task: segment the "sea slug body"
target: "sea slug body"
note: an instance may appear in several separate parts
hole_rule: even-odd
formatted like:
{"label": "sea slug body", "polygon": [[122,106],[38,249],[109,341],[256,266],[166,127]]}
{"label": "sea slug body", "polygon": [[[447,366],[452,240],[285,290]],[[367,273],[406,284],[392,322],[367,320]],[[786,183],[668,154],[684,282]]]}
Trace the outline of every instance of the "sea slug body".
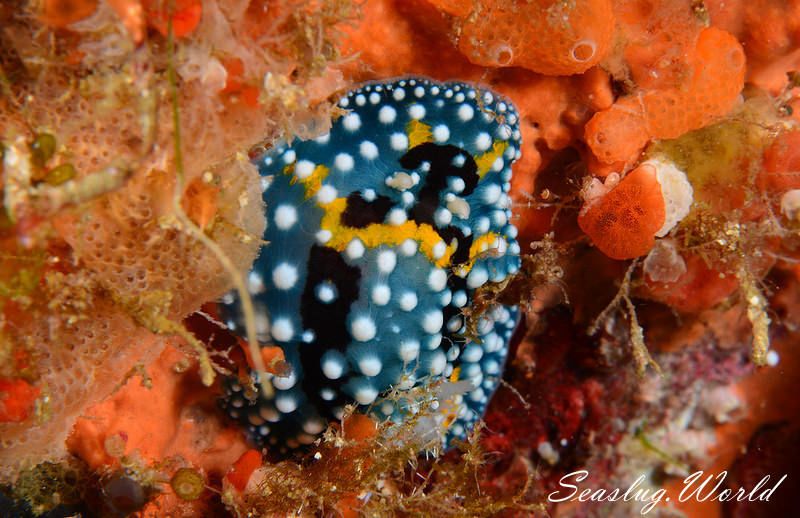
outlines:
{"label": "sea slug body", "polygon": [[[406,404],[382,396],[392,388],[403,390],[440,379],[448,386],[438,390],[452,402],[437,420],[444,442],[464,437],[481,416],[499,381],[518,314],[516,306],[494,305],[477,322],[477,337],[468,337],[462,309],[469,307],[476,289],[490,282],[501,282],[518,271],[520,262],[516,228],[510,223],[510,166],[520,155],[519,116],[511,103],[488,90],[462,83],[440,83],[415,77],[384,83],[371,83],[349,92],[338,104],[347,113],[333,122],[331,132],[312,140],[278,144],[254,159],[263,178],[267,223],[264,249],[247,277],[258,315],[259,341],[280,345],[293,369],[288,377],[271,377],[275,397],[250,400],[234,377],[226,381],[222,405],[226,412],[245,427],[254,443],[283,450],[312,443],[330,419],[339,418],[345,405],[352,402],[378,419],[402,420],[410,413]],[[243,335],[244,325],[236,295],[229,295],[221,305],[221,315],[230,329]]]}

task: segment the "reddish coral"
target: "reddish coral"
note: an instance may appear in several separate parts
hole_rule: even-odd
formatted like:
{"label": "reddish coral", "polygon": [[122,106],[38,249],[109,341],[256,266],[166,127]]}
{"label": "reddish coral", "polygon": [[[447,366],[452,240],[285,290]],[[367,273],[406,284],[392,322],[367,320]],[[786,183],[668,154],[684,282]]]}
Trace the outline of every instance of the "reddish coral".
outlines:
{"label": "reddish coral", "polygon": [[660,185],[653,167],[644,164],[625,177],[610,191],[597,201],[592,203],[577,219],[581,228],[604,254],[614,259],[630,259],[646,254],[652,247],[655,241],[655,233],[663,226],[665,218],[665,207]]}

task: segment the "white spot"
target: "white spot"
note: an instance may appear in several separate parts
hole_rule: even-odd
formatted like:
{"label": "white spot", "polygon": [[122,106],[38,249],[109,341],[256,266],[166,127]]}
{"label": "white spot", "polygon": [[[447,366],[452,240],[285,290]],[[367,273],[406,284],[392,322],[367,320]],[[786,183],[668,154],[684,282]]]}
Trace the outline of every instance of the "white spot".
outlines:
{"label": "white spot", "polygon": [[448,209],[444,208],[440,208],[435,211],[434,216],[434,220],[437,226],[442,227],[449,225],[452,220],[452,213]]}
{"label": "white spot", "polygon": [[295,162],[296,158],[296,152],[293,150],[289,150],[284,153],[283,158],[283,159],[286,164],[290,164]]}
{"label": "white spot", "polygon": [[359,370],[366,376],[377,376],[381,372],[382,368],[382,364],[381,360],[377,357],[373,356],[368,356],[359,360],[358,363]]}
{"label": "white spot", "polygon": [[420,349],[420,343],[415,340],[408,340],[406,341],[402,341],[399,346],[399,355],[401,359],[405,362],[411,362],[417,359]]}
{"label": "white spot", "polygon": [[440,241],[436,243],[433,247],[432,252],[432,257],[437,260],[443,258],[447,250],[447,246],[444,241],[440,240]]}
{"label": "white spot", "polygon": [[350,328],[351,334],[355,340],[365,342],[374,338],[376,334],[376,327],[374,322],[369,316],[359,316],[352,321]]}
{"label": "white spot", "polygon": [[482,132],[475,138],[475,144],[476,148],[480,151],[485,151],[489,149],[492,144],[492,138],[488,133]]}
{"label": "white spot", "polygon": [[406,222],[407,218],[406,210],[395,208],[388,213],[387,220],[390,225],[399,226]]}
{"label": "white spot", "polygon": [[501,186],[495,183],[486,185],[484,189],[483,194],[483,198],[486,203],[492,205],[498,202],[502,194]]}
{"label": "white spot", "polygon": [[316,165],[312,162],[307,160],[301,160],[297,162],[294,172],[297,178],[302,180],[310,177],[313,173]]}
{"label": "white spot", "polygon": [[301,340],[305,343],[309,343],[313,342],[315,338],[315,334],[313,330],[308,329],[303,332],[301,336]]}
{"label": "white spot", "polygon": [[268,318],[265,313],[260,312],[255,314],[255,322],[256,332],[259,337],[259,339],[268,340],[268,335],[270,328],[270,323]]}
{"label": "white spot", "polygon": [[255,271],[251,271],[248,275],[247,279],[248,289],[249,293],[254,294],[258,294],[263,292],[265,288],[261,275]]}
{"label": "white spot", "polygon": [[309,419],[303,423],[302,427],[305,432],[312,435],[316,435],[322,432],[325,428],[325,422],[321,419]]}
{"label": "white spot", "polygon": [[392,148],[397,151],[402,151],[407,149],[409,144],[407,136],[403,133],[396,132],[398,133],[393,133],[390,137],[390,144]]}
{"label": "white spot", "polygon": [[323,205],[327,205],[335,200],[339,192],[331,185],[323,185],[317,192],[316,197],[319,203]]}
{"label": "white spot", "polygon": [[768,366],[774,367],[778,365],[780,361],[780,358],[778,354],[775,350],[768,350],[766,357],[766,362]]}
{"label": "white spot", "polygon": [[348,172],[352,170],[354,166],[354,159],[350,154],[346,153],[340,153],[335,156],[334,162],[334,166],[338,169],[343,172]]}
{"label": "white spot", "polygon": [[396,266],[397,258],[395,252],[391,250],[383,250],[378,253],[377,258],[377,262],[379,270],[383,273],[391,273]]}
{"label": "white spot", "polygon": [[447,275],[446,271],[440,268],[433,268],[429,274],[427,280],[428,287],[435,292],[440,292],[446,287],[447,283]]}
{"label": "white spot", "polygon": [[417,86],[414,90],[414,95],[419,98],[423,97],[425,93],[425,91],[423,87],[421,86]]}
{"label": "white spot", "polygon": [[393,92],[393,97],[396,101],[400,101],[404,99],[406,94],[405,90],[402,88],[396,88]]}
{"label": "white spot", "polygon": [[332,389],[328,388],[322,388],[324,389],[320,390],[320,395],[322,399],[326,401],[330,401],[334,399],[336,395],[334,391]]}
{"label": "white spot", "polygon": [[345,250],[347,256],[351,259],[358,259],[362,257],[365,251],[365,247],[359,238],[355,238],[349,242]]}
{"label": "white spot", "polygon": [[260,178],[260,188],[262,193],[266,191],[271,185],[274,178],[273,174],[268,176],[264,176]]}
{"label": "white spot", "polygon": [[[455,102],[460,103],[464,101],[465,99],[465,95],[462,93],[457,93],[454,98]],[[470,109],[472,108],[468,106]]]}
{"label": "white spot", "polygon": [[422,323],[422,327],[425,332],[429,334],[433,334],[438,333],[441,329],[443,325],[443,315],[441,311],[437,310],[432,310],[424,316]]}
{"label": "white spot", "polygon": [[419,104],[414,104],[408,108],[408,113],[411,118],[417,120],[421,119],[425,117],[426,113],[425,107]]}
{"label": "white spot", "polygon": [[381,98],[380,99],[380,94],[374,92],[369,95],[369,102],[374,105],[379,103]]}
{"label": "white spot", "polygon": [[400,250],[403,255],[409,257],[414,256],[418,250],[418,246],[417,242],[410,238],[403,241],[400,246]]}
{"label": "white spot", "polygon": [[463,179],[458,177],[451,177],[448,181],[449,188],[455,193],[461,193],[466,188],[465,183]]}
{"label": "white spot", "polygon": [[331,302],[336,299],[338,295],[337,290],[334,284],[328,281],[325,281],[316,286],[316,295],[317,299],[326,304]]}
{"label": "white spot", "polygon": [[274,376],[272,379],[272,383],[275,388],[282,390],[289,390],[295,385],[297,380],[293,370],[288,376]]}
{"label": "white spot", "polygon": [[508,140],[512,135],[512,131],[510,127],[506,124],[502,124],[497,128],[496,133],[497,137],[502,140]]}
{"label": "white spot", "polygon": [[388,285],[384,284],[380,284],[373,287],[371,294],[371,300],[377,305],[382,306],[386,305],[389,301],[391,297],[391,291]]}
{"label": "white spot", "polygon": [[462,324],[462,320],[460,316],[456,315],[449,320],[447,326],[448,331],[452,333],[457,332],[461,328]]}
{"label": "white spot", "polygon": [[293,395],[289,394],[279,394],[275,399],[275,405],[278,410],[283,413],[290,413],[297,409],[297,400]]}
{"label": "white spot", "polygon": [[466,347],[462,355],[462,360],[466,362],[475,363],[480,361],[483,356],[483,350],[480,346],[475,344],[472,344]]}
{"label": "white spot", "polygon": [[293,338],[294,332],[293,326],[289,318],[281,317],[275,319],[272,324],[271,332],[272,336],[276,341],[287,342]]}
{"label": "white spot", "polygon": [[477,234],[484,234],[488,232],[491,224],[489,218],[485,216],[481,216],[477,221],[475,225],[475,230]]}
{"label": "white spot", "polygon": [[297,210],[292,205],[282,204],[276,208],[274,215],[274,220],[277,227],[282,230],[288,230],[297,222],[298,218]]}
{"label": "white spot", "polygon": [[491,167],[493,171],[498,172],[502,170],[505,164],[504,159],[503,161],[502,157],[497,157],[492,164],[492,167]]}
{"label": "white spot", "polygon": [[406,291],[402,294],[399,300],[399,304],[401,309],[408,312],[412,311],[417,305],[418,301],[417,295],[413,292]]}
{"label": "white spot", "polygon": [[460,155],[456,155],[452,160],[452,164],[456,167],[459,168],[463,167],[466,161],[466,157],[462,154],[458,154]]}
{"label": "white spot", "polygon": [[444,370],[447,364],[446,357],[444,353],[440,351],[436,351],[432,356],[429,362],[429,371],[431,375],[436,376],[440,375]]}
{"label": "white spot", "polygon": [[359,94],[355,97],[355,101],[358,106],[364,106],[366,103],[366,98],[363,94]]}
{"label": "white spot", "polygon": [[378,157],[379,153],[377,146],[373,142],[369,141],[363,141],[360,145],[360,154],[368,160],[373,160]]}
{"label": "white spot", "polygon": [[442,339],[443,339],[442,334],[438,333],[431,336],[428,341],[427,346],[428,350],[433,350],[437,348],[441,345]]}
{"label": "white spot", "polygon": [[278,265],[272,272],[272,279],[274,286],[280,290],[288,290],[294,287],[298,279],[298,272],[296,267],[288,263],[285,262]]}
{"label": "white spot", "polygon": [[481,267],[475,267],[472,269],[467,277],[467,286],[470,288],[477,288],[485,284],[488,280],[488,272],[485,267],[479,266]]}
{"label": "white spot", "polygon": [[471,105],[466,104],[462,104],[458,109],[457,113],[460,120],[466,122],[472,119],[474,115],[474,110]]}
{"label": "white spot", "polygon": [[386,124],[390,124],[394,122],[396,118],[397,113],[395,109],[391,106],[383,106],[378,113],[378,118],[381,123]]}
{"label": "white spot", "polygon": [[329,379],[334,380],[339,379],[344,373],[344,369],[345,365],[344,360],[338,352],[329,352],[323,356],[321,363],[321,367],[324,375]]}
{"label": "white spot", "polygon": [[315,234],[317,241],[321,244],[326,244],[332,237],[332,233],[328,230],[324,229],[319,231]]}
{"label": "white spot", "polygon": [[320,136],[314,139],[316,143],[323,145],[327,144],[329,142],[330,138],[330,133],[326,133],[326,134]]}
{"label": "white spot", "polygon": [[368,405],[374,402],[378,395],[378,391],[371,387],[362,387],[357,389],[355,393],[355,399],[359,404],[364,405]]}
{"label": "white spot", "polygon": [[344,128],[348,131],[353,132],[358,130],[361,126],[361,121],[360,116],[356,113],[352,112],[343,117],[343,121],[342,121]]}
{"label": "white spot", "polygon": [[372,189],[365,189],[362,194],[362,198],[366,201],[370,202],[375,200],[376,198],[376,192]]}
{"label": "white spot", "polygon": [[432,133],[434,139],[438,142],[443,142],[447,141],[450,137],[450,130],[445,124],[441,124],[434,127]]}

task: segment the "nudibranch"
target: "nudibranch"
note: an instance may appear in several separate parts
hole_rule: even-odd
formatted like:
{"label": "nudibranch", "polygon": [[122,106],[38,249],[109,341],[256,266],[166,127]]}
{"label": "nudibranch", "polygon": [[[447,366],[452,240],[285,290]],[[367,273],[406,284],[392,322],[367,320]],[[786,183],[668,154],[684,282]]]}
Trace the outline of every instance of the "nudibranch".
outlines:
{"label": "nudibranch", "polygon": [[[221,404],[227,413],[245,427],[254,443],[285,451],[313,442],[330,419],[341,418],[343,407],[351,402],[378,419],[404,420],[414,407],[385,394],[440,380],[439,396],[445,399],[435,420],[444,444],[466,435],[482,414],[499,381],[518,314],[517,306],[494,305],[479,317],[476,336],[467,337],[464,309],[469,307],[476,289],[487,283],[504,281],[520,269],[519,247],[511,217],[509,193],[512,163],[520,156],[519,117],[512,103],[485,89],[462,83],[440,83],[414,77],[385,83],[369,83],[348,93],[337,103],[345,114],[333,122],[330,132],[312,140],[277,144],[253,159],[261,175],[267,222],[264,247],[249,273],[248,285],[256,307],[259,342],[280,345],[292,370],[289,376],[270,378],[274,396],[247,397],[235,378],[227,379]],[[244,335],[244,323],[235,294],[228,294],[221,304],[222,318],[231,330]]]}

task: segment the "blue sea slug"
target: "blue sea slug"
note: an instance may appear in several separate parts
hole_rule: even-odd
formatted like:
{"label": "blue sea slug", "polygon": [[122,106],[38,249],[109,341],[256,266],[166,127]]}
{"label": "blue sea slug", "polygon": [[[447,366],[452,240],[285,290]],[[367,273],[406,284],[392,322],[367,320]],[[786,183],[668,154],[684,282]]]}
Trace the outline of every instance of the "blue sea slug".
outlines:
{"label": "blue sea slug", "polygon": [[[259,341],[280,345],[293,372],[287,377],[271,377],[274,396],[248,399],[236,379],[226,381],[222,406],[229,415],[244,425],[254,443],[284,449],[309,444],[351,402],[380,419],[403,420],[410,410],[400,400],[382,397],[391,389],[403,390],[441,378],[450,384],[448,411],[435,420],[444,441],[464,437],[480,417],[499,382],[518,312],[515,306],[493,305],[477,322],[477,339],[467,339],[463,309],[469,307],[476,289],[490,282],[502,282],[520,269],[517,229],[510,223],[511,164],[521,155],[518,115],[512,104],[488,90],[462,83],[444,83],[414,78],[365,85],[350,92],[338,102],[345,114],[335,121],[329,133],[308,141],[278,144],[254,159],[263,179],[267,224],[264,248],[249,274],[249,286],[256,307]],[[220,305],[227,327],[243,335],[243,321],[236,296],[231,293]]]}

